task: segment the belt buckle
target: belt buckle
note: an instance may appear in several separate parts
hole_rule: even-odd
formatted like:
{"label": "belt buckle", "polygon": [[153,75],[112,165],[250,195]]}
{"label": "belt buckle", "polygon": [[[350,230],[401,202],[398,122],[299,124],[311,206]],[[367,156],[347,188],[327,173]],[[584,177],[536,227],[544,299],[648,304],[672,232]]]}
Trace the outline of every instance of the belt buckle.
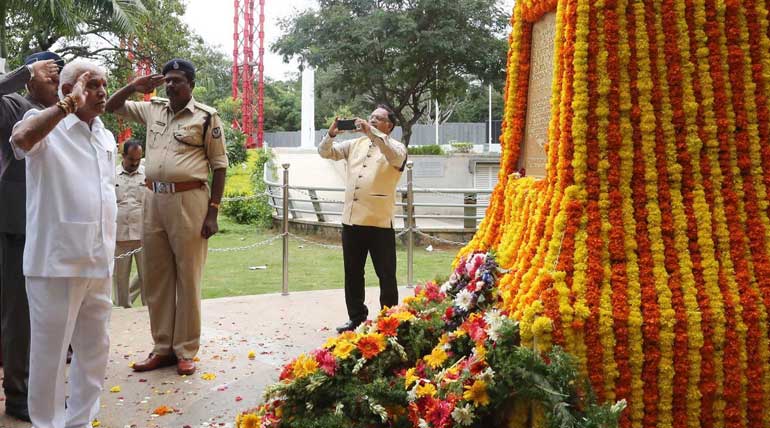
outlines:
{"label": "belt buckle", "polygon": [[154,191],[157,193],[174,193],[174,183],[156,182],[154,182]]}

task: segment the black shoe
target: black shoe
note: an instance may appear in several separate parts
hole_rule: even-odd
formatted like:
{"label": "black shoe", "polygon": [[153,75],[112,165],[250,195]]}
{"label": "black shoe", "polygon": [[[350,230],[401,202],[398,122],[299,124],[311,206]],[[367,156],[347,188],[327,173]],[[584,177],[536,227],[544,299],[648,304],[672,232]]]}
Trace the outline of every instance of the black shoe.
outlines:
{"label": "black shoe", "polygon": [[364,322],[364,320],[355,321],[353,320],[349,320],[349,321],[341,326],[337,327],[336,329],[338,333],[343,333],[343,332],[355,330],[358,326]]}
{"label": "black shoe", "polygon": [[6,406],[5,412],[7,415],[26,422],[31,422],[31,421],[27,407],[10,407]]}

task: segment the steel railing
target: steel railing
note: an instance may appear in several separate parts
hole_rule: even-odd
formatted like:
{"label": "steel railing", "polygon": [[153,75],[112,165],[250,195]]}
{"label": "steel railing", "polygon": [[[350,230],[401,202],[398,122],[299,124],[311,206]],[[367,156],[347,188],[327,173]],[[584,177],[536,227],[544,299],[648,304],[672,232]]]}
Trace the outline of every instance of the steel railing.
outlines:
{"label": "steel railing", "polygon": [[[442,219],[463,221],[462,231],[475,231],[479,220],[484,218],[487,202],[483,196],[491,194],[492,189],[421,188],[414,187],[413,176],[413,165],[411,161],[406,164],[407,178],[407,186],[396,188],[401,197],[401,201],[394,204],[402,208],[402,212],[393,216],[403,220],[403,227],[394,227],[400,231],[399,236],[406,235],[407,257],[407,286],[413,286],[414,234],[445,244],[461,245],[465,243],[441,239],[430,235],[419,229],[417,223],[417,219]],[[274,210],[274,218],[281,220],[283,241],[283,294],[288,293],[288,242],[290,235],[288,228],[290,215],[293,220],[301,219],[299,214],[313,214],[317,223],[322,224],[339,223],[328,221],[329,216],[341,217],[344,200],[319,197],[319,192],[344,194],[346,188],[338,187],[312,186],[295,186],[289,184],[289,163],[283,163],[283,182],[271,181],[266,168],[264,179],[267,189],[268,203]],[[455,198],[462,197],[462,203],[429,201],[425,202],[415,202],[416,195],[429,195]],[[418,214],[414,211],[418,208],[426,208],[463,209],[463,215],[454,214],[434,213]],[[298,207],[294,203],[305,203],[312,207]],[[292,192],[301,194],[301,197],[292,196]],[[330,210],[329,205],[340,208]]]}

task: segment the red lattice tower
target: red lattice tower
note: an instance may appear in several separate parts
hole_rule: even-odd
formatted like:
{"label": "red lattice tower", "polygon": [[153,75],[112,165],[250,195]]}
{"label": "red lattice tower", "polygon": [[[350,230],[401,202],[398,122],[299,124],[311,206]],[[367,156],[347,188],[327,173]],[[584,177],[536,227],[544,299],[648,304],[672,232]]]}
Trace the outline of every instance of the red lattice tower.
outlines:
{"label": "red lattice tower", "polygon": [[[254,10],[255,0],[234,0],[233,69],[232,92],[233,99],[241,98],[241,117],[240,122],[236,119],[232,125],[241,130],[247,137],[246,143],[247,147],[262,147],[263,139],[263,82],[264,32],[264,0],[259,0],[260,9],[258,34],[259,40],[258,60],[254,61],[253,52],[254,30]],[[254,139],[254,122],[255,106],[253,82],[255,64],[258,71],[258,90],[256,103],[257,109],[257,120],[256,143]]]}

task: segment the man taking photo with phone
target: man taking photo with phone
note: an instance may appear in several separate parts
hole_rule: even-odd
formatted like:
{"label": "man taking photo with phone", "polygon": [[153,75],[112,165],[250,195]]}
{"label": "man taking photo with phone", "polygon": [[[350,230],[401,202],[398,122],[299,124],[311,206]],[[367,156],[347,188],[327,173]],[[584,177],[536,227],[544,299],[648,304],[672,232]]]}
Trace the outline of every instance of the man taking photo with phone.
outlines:
{"label": "man taking photo with phone", "polygon": [[345,276],[345,297],[349,321],[337,328],[338,332],[353,330],[367,319],[368,310],[365,304],[365,266],[367,255],[371,255],[380,286],[380,303],[382,307],[398,305],[395,239],[393,224],[393,214],[395,203],[395,191],[406,161],[407,150],[404,144],[390,137],[395,125],[395,113],[386,105],[378,105],[367,120],[356,118],[353,122],[355,130],[365,135],[355,139],[334,143],[338,133],[351,127],[349,121],[336,119],[318,148],[321,158],[347,161],[345,201],[342,216],[342,241]]}

